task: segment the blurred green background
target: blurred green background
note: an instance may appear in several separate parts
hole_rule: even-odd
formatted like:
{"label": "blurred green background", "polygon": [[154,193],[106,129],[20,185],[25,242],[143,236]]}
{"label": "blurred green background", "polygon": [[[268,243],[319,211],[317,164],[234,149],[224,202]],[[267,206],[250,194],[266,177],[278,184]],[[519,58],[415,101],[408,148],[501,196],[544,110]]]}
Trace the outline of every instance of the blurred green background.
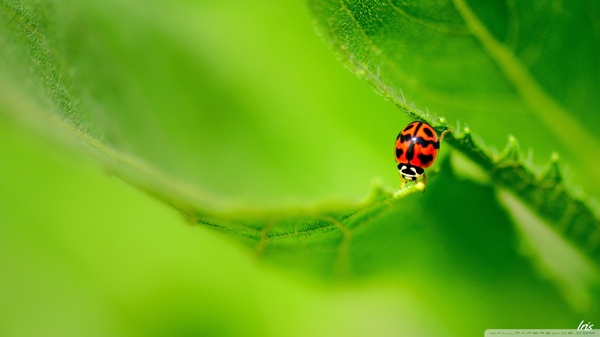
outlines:
{"label": "blurred green background", "polygon": [[[360,201],[371,187],[374,174],[397,184],[389,174],[390,141],[408,119],[394,107],[372,93],[368,86],[343,69],[312,28],[307,9],[301,2],[230,2],[223,4],[208,2],[105,2],[93,4],[42,1],[37,3],[27,2],[7,8],[3,19],[11,29],[5,37],[7,49],[18,49],[5,56],[22,69],[9,69],[19,84],[48,87],[43,93],[53,100],[60,113],[72,119],[88,134],[119,150],[132,154],[200,189],[212,207],[226,207],[233,203],[249,203],[263,207],[303,204],[334,195]],[[42,83],[22,83],[18,78],[31,78],[31,70]],[[27,34],[28,25],[40,26],[38,33]],[[22,63],[23,54],[34,59]],[[16,17],[23,11],[25,19]]]}
{"label": "blurred green background", "polygon": [[[464,159],[442,145],[442,155],[429,177],[427,194],[410,195],[387,206],[372,198],[367,205],[383,205],[382,210],[348,222],[343,216],[371,194],[375,184],[394,190],[399,184],[392,156],[393,139],[409,118],[342,66],[314,30],[307,8],[300,1],[181,1],[16,1],[2,0],[0,11],[0,299],[0,336],[480,336],[486,328],[576,328],[582,319],[596,324],[599,277],[596,265],[570,245],[509,193],[496,190]],[[234,223],[255,224],[257,233],[288,225],[297,233],[269,241],[261,251],[258,239],[190,223],[160,198],[190,192],[180,197],[225,228]],[[298,227],[340,219],[337,229],[298,235]],[[497,133],[512,133],[512,124]]]}

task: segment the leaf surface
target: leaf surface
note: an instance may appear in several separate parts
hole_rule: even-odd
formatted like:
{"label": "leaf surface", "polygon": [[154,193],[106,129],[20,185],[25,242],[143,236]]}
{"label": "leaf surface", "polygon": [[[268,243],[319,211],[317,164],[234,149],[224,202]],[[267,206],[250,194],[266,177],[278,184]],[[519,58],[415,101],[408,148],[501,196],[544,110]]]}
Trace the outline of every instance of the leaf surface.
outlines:
{"label": "leaf surface", "polygon": [[[589,204],[573,196],[571,184],[564,184],[560,161],[554,159],[541,176],[529,164],[547,163],[553,151],[572,167],[567,181],[580,182],[593,162],[555,137],[555,124],[539,122],[540,114],[522,91],[506,71],[475,31],[478,20],[486,24],[494,40],[534,53],[524,45],[535,45],[540,54],[519,64],[550,103],[549,116],[569,115],[569,126],[598,141],[579,100],[551,88],[553,63],[543,45],[523,41],[533,30],[524,18],[510,24],[496,18],[506,11],[512,19],[530,11],[510,4],[496,8],[465,7],[467,3],[320,2],[309,2],[319,29],[352,71],[371,82],[382,95],[410,113],[407,117],[341,68],[314,36],[301,4],[233,1],[224,3],[112,1],[90,3],[71,1],[5,1],[0,12],[0,112],[4,152],[15,160],[4,162],[1,201],[16,205],[1,215],[4,242],[3,261],[16,276],[4,281],[9,289],[23,280],[40,287],[17,267],[33,263],[33,271],[58,280],[50,285],[55,299],[75,293],[60,285],[65,279],[109,297],[108,304],[91,298],[82,301],[123,318],[142,335],[167,335],[178,329],[204,334],[222,330],[224,335],[264,334],[329,335],[366,335],[381,326],[380,335],[396,335],[400,329],[413,336],[475,336],[487,328],[525,326],[564,328],[598,313],[598,273],[596,219]],[[453,123],[467,123],[489,144],[503,147],[507,134],[515,134],[522,146],[536,150],[535,161],[524,161],[515,140],[498,154],[460,127],[444,141],[438,162],[428,173],[427,194],[416,184],[394,195],[398,182],[391,152],[394,137],[410,117],[429,118],[418,111],[426,108]],[[68,164],[81,160],[79,153],[89,155],[107,171],[162,202],[159,206],[130,191],[103,186],[105,179]],[[41,154],[66,151],[41,139],[31,146],[32,129],[79,151],[55,162]],[[589,93],[597,78],[580,71],[565,77],[569,84],[583,88],[572,95]],[[174,219],[160,210],[166,203],[196,226],[173,230]],[[23,303],[20,323],[35,303],[21,291],[9,303]],[[46,258],[65,262],[68,278],[58,266],[45,270]],[[99,204],[107,211],[86,225],[85,219]],[[581,44],[583,65],[588,66],[591,47]],[[119,233],[118,256],[112,255],[111,241]],[[584,192],[597,196],[594,176]],[[15,323],[10,326],[28,336],[27,326]],[[30,247],[34,255],[30,260],[20,247]],[[28,228],[51,235],[32,236]],[[75,196],[79,188],[85,188],[80,201]],[[538,61],[550,66],[536,71]],[[23,246],[8,244],[16,237]],[[248,314],[248,306],[263,308]],[[87,317],[111,318],[86,312]],[[196,320],[198,313],[211,319]],[[71,327],[62,315],[58,321]],[[75,272],[79,262],[85,271]]]}
{"label": "leaf surface", "polygon": [[600,99],[594,93],[600,89],[600,77],[597,70],[600,51],[600,33],[595,18],[600,9],[597,2],[586,1],[575,4],[562,1],[550,3],[505,1],[492,3],[460,0],[427,2],[416,2],[392,0],[308,0],[319,31],[349,68],[372,84],[386,97],[401,106],[413,106],[434,115],[446,117],[451,127],[461,122],[476,131],[490,147],[502,149],[509,134],[514,135],[528,152],[528,160],[538,166],[543,165],[553,152],[558,152],[572,167],[570,178],[596,198],[600,191],[600,175],[596,174],[600,149],[596,130],[600,127],[600,122],[595,113],[600,107]]}

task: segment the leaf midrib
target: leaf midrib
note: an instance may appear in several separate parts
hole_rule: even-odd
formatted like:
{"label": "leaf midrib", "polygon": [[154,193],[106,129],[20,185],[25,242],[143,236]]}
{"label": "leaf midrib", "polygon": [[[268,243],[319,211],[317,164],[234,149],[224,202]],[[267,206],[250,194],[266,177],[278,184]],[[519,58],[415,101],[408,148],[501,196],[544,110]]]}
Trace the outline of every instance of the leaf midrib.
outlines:
{"label": "leaf midrib", "polygon": [[[561,138],[568,148],[579,148],[581,144],[586,144],[586,157],[592,152],[595,156],[600,156],[600,144],[579,121],[572,118],[566,109],[550,96],[534,78],[524,65],[509,48],[495,38],[464,0],[452,0],[455,7],[470,31],[490,57],[500,69],[509,83],[513,86],[518,94],[530,108],[537,118],[553,132],[555,136]],[[585,158],[579,158],[588,173],[593,174],[598,168]],[[565,134],[570,135],[577,135],[577,137],[564,137]],[[573,154],[581,156],[576,150]]]}

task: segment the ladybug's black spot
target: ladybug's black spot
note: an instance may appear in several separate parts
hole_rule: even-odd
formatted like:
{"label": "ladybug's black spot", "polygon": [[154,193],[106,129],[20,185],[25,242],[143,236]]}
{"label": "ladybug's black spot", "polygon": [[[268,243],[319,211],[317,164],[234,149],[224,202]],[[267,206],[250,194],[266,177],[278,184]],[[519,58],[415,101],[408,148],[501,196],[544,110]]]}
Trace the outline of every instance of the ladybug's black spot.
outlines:
{"label": "ladybug's black spot", "polygon": [[433,159],[433,155],[419,154],[417,156],[423,165],[426,165],[430,163]]}
{"label": "ladybug's black spot", "polygon": [[437,141],[427,140],[421,137],[417,137],[419,138],[416,138],[416,143],[417,143],[422,147],[424,148],[430,145],[433,145],[434,149],[439,149],[439,141]]}
{"label": "ladybug's black spot", "polygon": [[415,124],[416,126],[415,131],[414,129],[413,135],[417,135],[420,129],[423,125],[426,125],[422,122],[419,122]]}
{"label": "ladybug's black spot", "polygon": [[399,158],[397,159],[401,158],[402,154],[403,156],[404,151],[400,148],[396,148],[395,153],[396,158]]}
{"label": "ladybug's black spot", "polygon": [[409,134],[404,134],[406,135],[402,135],[401,138],[401,143],[403,143],[410,140],[411,139],[411,135]]}
{"label": "ladybug's black spot", "polygon": [[409,162],[413,159],[414,155],[414,142],[411,142],[407,148],[406,157]]}
{"label": "ladybug's black spot", "polygon": [[411,123],[401,132],[407,132],[414,128],[416,124],[417,123]]}
{"label": "ladybug's black spot", "polygon": [[433,138],[433,134],[432,130],[428,127],[427,127],[423,128],[424,133],[428,136],[428,137]]}

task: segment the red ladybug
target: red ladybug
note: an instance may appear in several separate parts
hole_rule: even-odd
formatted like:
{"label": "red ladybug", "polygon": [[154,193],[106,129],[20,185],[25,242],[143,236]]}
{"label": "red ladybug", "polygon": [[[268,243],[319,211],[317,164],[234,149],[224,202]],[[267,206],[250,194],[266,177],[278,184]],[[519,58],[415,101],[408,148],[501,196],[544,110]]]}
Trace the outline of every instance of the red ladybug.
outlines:
{"label": "red ladybug", "polygon": [[444,131],[439,139],[437,134],[433,127],[426,123],[417,121],[409,124],[398,134],[395,144],[395,156],[403,188],[407,181],[416,181],[419,177],[423,176],[423,184],[426,185],[426,175],[424,169],[430,167],[434,162],[438,154],[440,146],[440,142],[448,130]]}

